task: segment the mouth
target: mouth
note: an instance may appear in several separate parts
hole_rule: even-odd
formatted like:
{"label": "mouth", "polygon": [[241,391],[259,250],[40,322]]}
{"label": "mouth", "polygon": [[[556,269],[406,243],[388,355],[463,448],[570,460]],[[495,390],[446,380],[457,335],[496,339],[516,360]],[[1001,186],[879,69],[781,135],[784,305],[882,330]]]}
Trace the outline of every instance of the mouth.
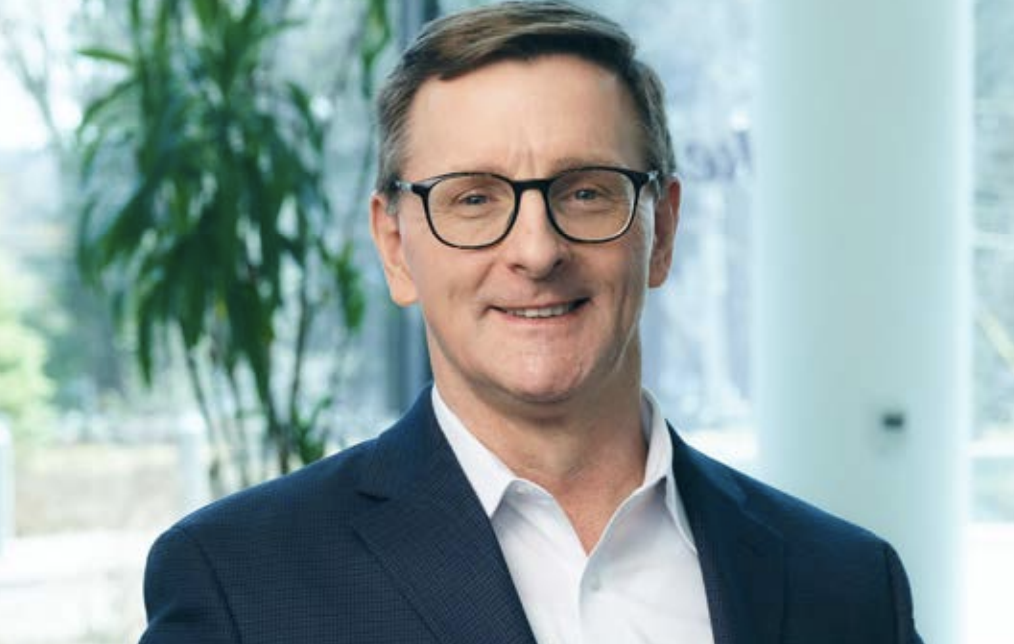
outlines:
{"label": "mouth", "polygon": [[588,302],[588,298],[584,298],[570,302],[539,307],[522,307],[516,308],[496,307],[498,311],[517,318],[526,319],[547,319],[559,317],[566,315],[576,310]]}

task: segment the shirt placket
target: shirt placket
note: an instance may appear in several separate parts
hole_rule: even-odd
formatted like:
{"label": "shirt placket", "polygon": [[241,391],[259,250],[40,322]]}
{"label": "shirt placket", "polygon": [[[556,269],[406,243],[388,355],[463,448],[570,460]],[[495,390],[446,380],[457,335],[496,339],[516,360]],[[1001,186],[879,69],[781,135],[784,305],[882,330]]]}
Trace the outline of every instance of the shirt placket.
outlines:
{"label": "shirt placket", "polygon": [[538,530],[543,540],[550,544],[550,549],[555,556],[563,578],[554,580],[553,586],[565,595],[566,615],[552,615],[543,623],[552,625],[552,633],[547,634],[553,639],[549,641],[538,640],[540,644],[582,644],[580,624],[580,589],[587,558],[579,539],[564,511],[548,492],[526,481],[519,481],[513,484],[507,500],[518,513],[528,520],[528,529]]}

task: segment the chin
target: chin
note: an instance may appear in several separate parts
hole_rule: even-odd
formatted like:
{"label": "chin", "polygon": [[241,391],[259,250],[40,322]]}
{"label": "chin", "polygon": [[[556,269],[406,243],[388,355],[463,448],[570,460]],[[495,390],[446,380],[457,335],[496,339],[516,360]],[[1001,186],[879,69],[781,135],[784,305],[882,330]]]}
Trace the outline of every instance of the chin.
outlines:
{"label": "chin", "polygon": [[512,386],[506,388],[510,396],[516,399],[532,405],[548,405],[566,402],[574,398],[581,389],[582,380],[578,378],[559,376],[555,377],[543,374],[535,376],[522,377]]}
{"label": "chin", "polygon": [[534,389],[531,388],[512,392],[513,397],[528,404],[537,405],[548,405],[562,403],[573,398],[573,392],[569,390],[563,390],[558,388]]}

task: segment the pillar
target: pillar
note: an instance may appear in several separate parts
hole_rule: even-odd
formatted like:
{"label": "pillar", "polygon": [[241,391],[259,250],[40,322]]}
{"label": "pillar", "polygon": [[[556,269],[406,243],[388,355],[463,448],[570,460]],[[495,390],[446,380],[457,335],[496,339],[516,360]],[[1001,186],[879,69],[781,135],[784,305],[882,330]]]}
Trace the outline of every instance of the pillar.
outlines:
{"label": "pillar", "polygon": [[970,0],[770,0],[759,7],[755,287],[753,343],[760,474],[772,483],[881,534],[899,549],[913,584],[917,624],[926,641],[943,644],[959,642],[960,560],[965,491],[964,458],[970,377],[968,228],[970,216],[971,59]]}

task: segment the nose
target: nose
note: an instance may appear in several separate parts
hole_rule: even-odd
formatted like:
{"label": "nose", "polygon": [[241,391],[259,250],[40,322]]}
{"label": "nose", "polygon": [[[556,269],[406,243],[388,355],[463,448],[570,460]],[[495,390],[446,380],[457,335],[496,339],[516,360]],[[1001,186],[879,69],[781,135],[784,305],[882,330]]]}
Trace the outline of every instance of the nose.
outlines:
{"label": "nose", "polygon": [[531,279],[544,279],[550,276],[566,261],[570,253],[570,243],[556,231],[550,220],[546,202],[542,193],[536,189],[528,189],[520,195],[517,217],[510,232],[502,243],[505,256],[513,270],[523,273]]}

